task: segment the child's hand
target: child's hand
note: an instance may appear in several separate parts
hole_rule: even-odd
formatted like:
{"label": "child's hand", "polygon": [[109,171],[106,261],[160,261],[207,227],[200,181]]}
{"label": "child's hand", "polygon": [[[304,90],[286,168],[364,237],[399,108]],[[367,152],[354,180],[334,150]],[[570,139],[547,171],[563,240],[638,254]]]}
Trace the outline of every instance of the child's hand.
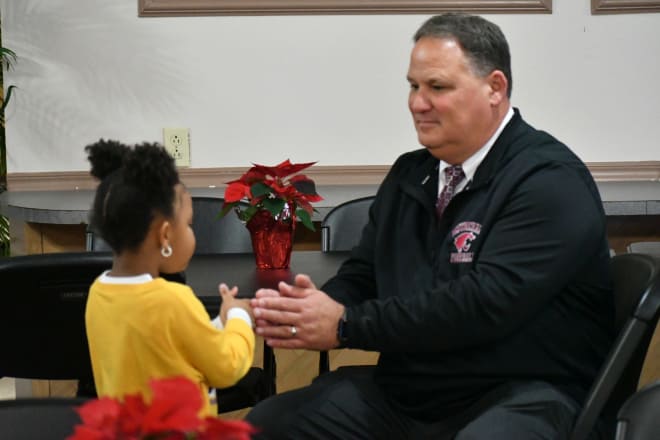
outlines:
{"label": "child's hand", "polygon": [[234,287],[230,290],[223,282],[219,286],[219,291],[222,298],[222,303],[220,311],[220,318],[224,326],[226,323],[228,310],[233,307],[238,307],[247,311],[253,323],[255,322],[253,312],[248,299],[237,299],[236,296],[238,292],[238,288]]}

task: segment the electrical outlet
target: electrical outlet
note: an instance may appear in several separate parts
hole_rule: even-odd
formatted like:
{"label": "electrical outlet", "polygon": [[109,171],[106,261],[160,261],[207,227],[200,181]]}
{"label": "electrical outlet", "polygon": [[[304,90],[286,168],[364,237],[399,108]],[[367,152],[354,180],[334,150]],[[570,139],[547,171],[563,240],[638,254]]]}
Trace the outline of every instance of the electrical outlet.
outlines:
{"label": "electrical outlet", "polygon": [[163,135],[164,145],[166,149],[175,160],[176,167],[190,167],[190,136],[188,128],[163,128]]}

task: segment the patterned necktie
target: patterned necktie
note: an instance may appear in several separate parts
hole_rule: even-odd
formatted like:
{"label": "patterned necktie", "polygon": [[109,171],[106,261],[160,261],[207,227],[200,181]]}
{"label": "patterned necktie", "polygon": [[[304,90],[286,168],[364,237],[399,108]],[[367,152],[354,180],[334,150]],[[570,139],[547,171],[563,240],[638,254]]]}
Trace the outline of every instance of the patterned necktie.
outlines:
{"label": "patterned necktie", "polygon": [[450,166],[444,169],[445,179],[446,183],[437,200],[436,207],[436,211],[438,219],[441,218],[443,212],[454,195],[457,187],[465,177],[464,173],[461,166],[457,165],[458,166]]}

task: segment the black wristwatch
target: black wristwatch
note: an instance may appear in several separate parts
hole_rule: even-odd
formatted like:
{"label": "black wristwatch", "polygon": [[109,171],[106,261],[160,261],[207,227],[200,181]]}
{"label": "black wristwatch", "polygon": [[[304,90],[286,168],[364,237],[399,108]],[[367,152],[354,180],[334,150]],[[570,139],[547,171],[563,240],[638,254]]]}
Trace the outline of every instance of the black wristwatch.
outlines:
{"label": "black wristwatch", "polygon": [[337,339],[339,343],[339,348],[344,347],[348,341],[347,328],[347,314],[345,308],[344,311],[338,322],[337,327]]}

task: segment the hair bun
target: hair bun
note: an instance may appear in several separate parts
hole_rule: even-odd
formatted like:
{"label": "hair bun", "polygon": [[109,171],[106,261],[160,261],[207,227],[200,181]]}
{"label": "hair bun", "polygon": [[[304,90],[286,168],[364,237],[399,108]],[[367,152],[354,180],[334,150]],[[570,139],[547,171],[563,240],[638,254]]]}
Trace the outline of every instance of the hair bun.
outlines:
{"label": "hair bun", "polygon": [[98,142],[85,147],[91,167],[90,174],[95,177],[101,180],[120,168],[130,152],[130,147],[117,141],[100,139]]}

